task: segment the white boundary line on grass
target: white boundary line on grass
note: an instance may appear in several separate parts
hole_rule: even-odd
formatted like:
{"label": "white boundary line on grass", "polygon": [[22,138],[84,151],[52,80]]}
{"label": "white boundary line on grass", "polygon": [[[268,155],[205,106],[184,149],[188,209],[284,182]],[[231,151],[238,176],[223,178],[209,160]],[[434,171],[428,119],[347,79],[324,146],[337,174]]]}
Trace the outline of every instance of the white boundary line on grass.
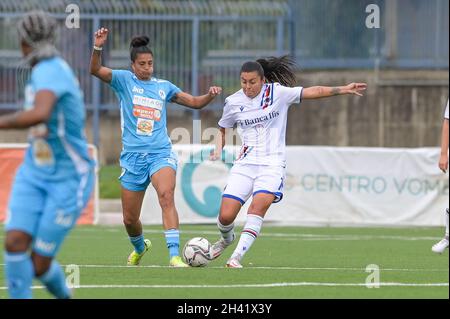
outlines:
{"label": "white boundary line on grass", "polygon": [[[357,271],[366,272],[366,268],[346,267],[284,267],[254,266],[249,266],[244,268],[244,270],[286,270],[314,271],[316,270],[331,271]],[[84,265],[77,265],[78,267],[83,268],[115,268],[120,269],[127,268],[132,269],[147,268],[162,268],[173,269],[173,267],[162,265],[142,265],[138,266],[116,265],[104,265],[86,264]],[[449,272],[449,269],[414,269],[392,268],[381,268],[380,271],[405,272]],[[208,266],[207,269],[222,269],[226,270],[225,266]],[[6,264],[0,264],[0,267],[4,267]],[[68,265],[62,265],[64,267]]]}
{"label": "white boundary line on grass", "polygon": [[[289,233],[278,233],[262,232],[259,237],[265,237],[296,238],[308,240],[368,240],[379,239],[402,240],[412,241],[423,240],[439,240],[443,237],[419,236],[409,236],[387,235],[378,235],[338,234],[334,235],[326,234],[311,234],[305,233],[301,234]],[[181,230],[180,233],[183,234],[206,235],[214,235],[219,236],[219,232],[217,231],[187,230]],[[108,228],[102,229],[84,228],[80,228],[75,231],[84,232],[89,232],[100,233],[104,231],[107,232],[122,232],[122,230],[113,228],[109,229]],[[150,229],[144,229],[144,233],[153,234],[163,234],[162,231]],[[125,230],[123,230],[123,231],[125,235]]]}
{"label": "white boundary line on grass", "polygon": [[[259,237],[272,237],[296,239],[315,241],[326,240],[372,240],[376,239],[387,240],[394,240],[417,241],[422,240],[429,241],[433,240],[434,241],[442,239],[442,237],[420,236],[409,236],[387,235],[373,235],[369,234],[365,235],[351,234],[338,234],[334,235],[330,234],[311,234],[305,233],[301,234],[289,233],[278,233],[262,232]],[[125,230],[121,230],[113,228],[96,229],[92,228],[75,228],[76,231],[81,232],[91,232],[97,234],[104,232],[123,232],[125,237]],[[181,230],[181,234],[206,235],[212,235],[219,236],[219,231]],[[163,234],[162,231],[150,229],[144,229],[144,233],[151,234]],[[70,238],[76,238],[77,234],[71,234]],[[0,236],[0,239],[4,239],[4,236]]]}
{"label": "white boundary line on grass", "polygon": [[[344,287],[367,287],[367,283],[345,283],[299,282],[283,282],[279,283],[259,284],[246,284],[224,285],[81,285],[75,289],[100,289],[123,288],[132,288],[159,289],[163,288],[167,289],[180,288],[234,288],[268,288],[287,287],[310,286]],[[379,287],[449,287],[449,283],[405,283],[388,282],[384,283],[379,283]],[[32,289],[44,289],[44,286],[33,286]],[[0,287],[0,290],[7,290],[7,287]]]}
{"label": "white boundary line on grass", "polygon": [[[344,237],[320,236],[316,237],[300,236],[294,236],[290,238],[286,238],[287,236],[283,236],[284,238],[281,236],[273,236],[279,238],[274,238],[271,240],[284,241],[313,241],[311,242],[318,241],[355,241],[378,240],[391,240],[414,241],[437,241],[441,239],[441,237],[417,237],[391,238],[383,237],[385,238],[375,237],[364,237],[352,236]],[[76,235],[70,235],[70,238],[74,239],[79,238],[93,238],[91,237],[82,236],[74,234]],[[269,237],[273,237],[270,235],[261,235],[260,237],[268,238]],[[0,236],[0,240],[4,240],[5,236]],[[124,235],[124,239],[128,239],[125,237]],[[195,233],[198,235],[200,233]]]}
{"label": "white boundary line on grass", "polygon": [[[349,268],[341,267],[282,267],[256,266],[254,267],[250,266],[243,269],[253,269],[276,270],[315,270],[338,271],[360,271],[364,272],[367,270],[364,268],[357,268],[347,267]],[[170,266],[156,265],[126,266],[127,265],[79,265],[79,267],[84,268],[168,268],[173,269]],[[388,271],[411,272],[449,272],[449,269],[405,269],[388,268],[384,269],[380,269],[380,271]],[[227,269],[223,266],[215,266],[209,267],[206,268],[213,269]]]}

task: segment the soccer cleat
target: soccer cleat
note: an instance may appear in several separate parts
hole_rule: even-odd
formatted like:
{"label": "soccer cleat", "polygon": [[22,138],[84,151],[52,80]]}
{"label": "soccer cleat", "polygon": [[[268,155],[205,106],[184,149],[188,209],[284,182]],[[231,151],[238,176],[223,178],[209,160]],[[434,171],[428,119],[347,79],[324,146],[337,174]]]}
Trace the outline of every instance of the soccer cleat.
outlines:
{"label": "soccer cleat", "polygon": [[212,260],[214,260],[221,256],[224,251],[227,247],[231,245],[231,243],[226,243],[226,242],[222,237],[220,240],[215,243],[211,246],[211,254]]}
{"label": "soccer cleat", "polygon": [[432,246],[432,251],[436,253],[441,254],[449,247],[449,240],[445,238],[439,242]]}
{"label": "soccer cleat", "polygon": [[243,267],[238,259],[234,258],[232,258],[228,260],[226,266],[228,268],[243,268]]}
{"label": "soccer cleat", "polygon": [[148,239],[144,239],[144,243],[145,247],[144,251],[140,254],[133,250],[133,252],[129,255],[127,265],[130,266],[135,266],[139,265],[141,259],[144,255],[151,247],[152,245],[150,240]]}
{"label": "soccer cleat", "polygon": [[172,257],[169,263],[170,268],[171,267],[178,268],[185,268],[190,266],[185,263],[184,263],[181,257],[179,256],[176,256]]}

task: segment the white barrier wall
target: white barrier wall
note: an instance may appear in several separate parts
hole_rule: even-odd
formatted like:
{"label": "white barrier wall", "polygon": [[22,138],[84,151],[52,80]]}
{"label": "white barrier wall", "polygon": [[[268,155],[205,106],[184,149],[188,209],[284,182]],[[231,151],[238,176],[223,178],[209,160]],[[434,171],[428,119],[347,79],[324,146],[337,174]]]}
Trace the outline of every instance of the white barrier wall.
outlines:
{"label": "white barrier wall", "polygon": [[[378,225],[399,226],[404,225],[427,226],[441,226],[444,222],[444,209],[448,207],[449,193],[449,182],[448,175],[443,174],[437,166],[440,150],[436,148],[405,149],[314,147],[287,147],[287,173],[283,201],[272,205],[266,217],[266,221],[295,225]],[[220,205],[221,193],[227,181],[228,171],[232,164],[232,154],[236,149],[227,151],[228,164],[208,161],[209,146],[173,146],[179,157],[179,164],[175,197],[181,224],[192,223],[215,223]],[[142,221],[146,224],[161,224],[161,212],[155,190],[150,186],[145,197],[142,213]],[[244,222],[249,200],[240,212],[237,222]]]}

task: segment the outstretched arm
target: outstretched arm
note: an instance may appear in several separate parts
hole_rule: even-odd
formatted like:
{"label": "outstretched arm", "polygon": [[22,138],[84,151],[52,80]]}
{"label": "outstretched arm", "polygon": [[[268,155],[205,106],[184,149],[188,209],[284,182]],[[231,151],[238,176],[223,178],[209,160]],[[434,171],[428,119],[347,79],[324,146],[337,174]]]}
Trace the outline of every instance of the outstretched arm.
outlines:
{"label": "outstretched arm", "polygon": [[102,28],[95,32],[94,44],[94,48],[92,54],[90,64],[90,73],[105,82],[109,84],[112,80],[112,69],[102,66],[101,57],[102,49],[107,39],[108,31],[106,28]]}
{"label": "outstretched arm", "polygon": [[219,131],[216,137],[216,142],[215,149],[211,151],[210,158],[210,160],[215,161],[221,158],[223,148],[225,145],[225,128],[220,127],[219,130]]}
{"label": "outstretched arm", "polygon": [[334,87],[316,86],[303,89],[302,99],[315,99],[329,97],[337,95],[354,94],[354,95],[363,96],[361,93],[367,89],[367,83],[352,83],[346,86]]}
{"label": "outstretched arm", "polygon": [[439,167],[445,174],[446,172],[449,164],[448,160],[449,140],[449,120],[445,118],[443,124],[442,128],[441,145],[441,153],[439,163]]}
{"label": "outstretched arm", "polygon": [[36,125],[42,123],[47,122],[50,118],[53,107],[57,99],[54,93],[50,91],[46,90],[41,90],[36,93],[34,104],[33,108],[29,110],[16,112],[12,114],[8,114],[0,117],[0,129],[19,129],[28,128]]}
{"label": "outstretched arm", "polygon": [[193,96],[187,93],[183,92],[178,93],[172,98],[172,102],[188,107],[194,109],[200,109],[204,107],[214,100],[214,98],[222,92],[222,87],[210,87],[208,94],[200,96]]}

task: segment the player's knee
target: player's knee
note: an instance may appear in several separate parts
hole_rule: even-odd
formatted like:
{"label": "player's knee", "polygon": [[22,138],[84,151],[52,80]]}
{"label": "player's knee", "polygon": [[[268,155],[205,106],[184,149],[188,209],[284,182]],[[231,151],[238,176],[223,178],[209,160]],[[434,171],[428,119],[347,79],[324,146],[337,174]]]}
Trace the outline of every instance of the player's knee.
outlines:
{"label": "player's knee", "polygon": [[224,214],[220,214],[220,215],[218,219],[219,223],[225,226],[231,225],[234,221],[235,217],[234,216],[230,214],[231,215]]}
{"label": "player's knee", "polygon": [[125,226],[134,226],[135,224],[139,222],[139,218],[133,214],[124,214],[123,218],[123,222]]}
{"label": "player's knee", "polygon": [[162,209],[166,209],[170,208],[174,206],[174,190],[172,189],[168,190],[165,190],[159,193],[159,201]]}
{"label": "player's knee", "polygon": [[50,258],[40,256],[36,255],[32,255],[32,260],[36,278],[37,277],[39,277],[45,274],[49,269],[51,265],[52,259]]}
{"label": "player's knee", "polygon": [[11,232],[13,233],[8,233],[5,240],[5,251],[12,253],[26,252],[27,251],[29,247],[31,242],[31,238],[27,235],[23,233],[15,232]]}
{"label": "player's knee", "polygon": [[261,205],[252,203],[249,207],[248,211],[253,213],[254,214],[259,215],[265,213],[267,210],[267,208]]}

